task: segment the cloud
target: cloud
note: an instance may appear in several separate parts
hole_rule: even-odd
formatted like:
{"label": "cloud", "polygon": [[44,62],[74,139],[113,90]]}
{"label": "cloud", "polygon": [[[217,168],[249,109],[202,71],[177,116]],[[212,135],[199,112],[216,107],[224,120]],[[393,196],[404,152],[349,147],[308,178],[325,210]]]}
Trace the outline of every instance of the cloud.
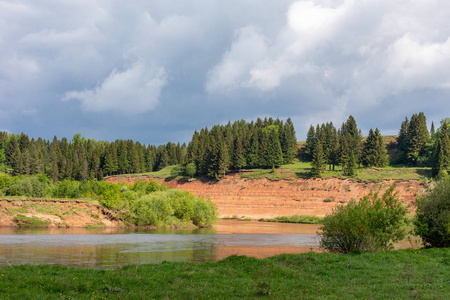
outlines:
{"label": "cloud", "polygon": [[209,71],[209,79],[206,85],[206,89],[209,91],[221,90],[225,91],[231,89],[248,86],[248,70],[256,63],[263,59],[267,55],[268,47],[268,41],[266,37],[259,32],[259,29],[253,26],[248,26],[237,31],[235,39],[229,51],[224,56],[222,60],[219,64]]}
{"label": "cloud", "polygon": [[[15,132],[35,130],[37,136],[71,136],[75,127],[92,132],[100,139],[133,138],[149,142],[177,140],[175,132],[188,132],[201,127],[243,118],[249,120],[258,116],[290,117],[294,120],[300,140],[311,124],[332,121],[338,125],[352,113],[362,126],[381,126],[373,119],[383,117],[383,125],[396,118],[395,132],[404,116],[421,110],[432,115],[436,123],[450,110],[450,79],[450,28],[448,20],[450,5],[448,0],[413,1],[409,0],[254,0],[144,1],[41,0],[0,1],[0,112],[5,127]],[[123,115],[127,123],[116,124],[110,119]],[[35,112],[24,117],[26,111]]]}
{"label": "cloud", "polygon": [[87,111],[99,112],[112,111],[123,112],[129,114],[143,113],[154,109],[159,102],[161,90],[167,83],[167,76],[164,69],[149,70],[143,62],[139,62],[122,72],[115,70],[99,85],[93,89],[80,91],[72,91],[68,92],[64,95],[63,100],[67,101],[71,99],[81,100],[83,109]]}
{"label": "cloud", "polygon": [[[285,24],[271,40],[262,32],[255,33],[244,28],[216,66],[211,68],[205,86],[208,93],[216,93],[250,87],[260,91],[284,90],[293,78],[300,83],[313,80],[321,85],[323,89],[332,91],[335,101],[342,104],[373,105],[391,94],[408,91],[415,88],[439,88],[444,89],[449,87],[450,75],[446,67],[450,62],[450,29],[441,11],[436,19],[430,20],[430,16],[438,9],[450,12],[450,6],[444,1],[431,1],[433,3],[401,1],[329,1],[311,0],[293,2],[286,12]],[[421,11],[427,11],[431,15],[426,15]]]}

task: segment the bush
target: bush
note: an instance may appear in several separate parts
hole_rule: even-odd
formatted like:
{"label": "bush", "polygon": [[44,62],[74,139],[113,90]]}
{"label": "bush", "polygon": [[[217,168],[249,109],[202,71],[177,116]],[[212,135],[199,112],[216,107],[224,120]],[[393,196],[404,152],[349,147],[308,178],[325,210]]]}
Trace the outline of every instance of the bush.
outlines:
{"label": "bush", "polygon": [[10,183],[8,187],[5,190],[6,195],[11,196],[24,196],[40,198],[50,195],[50,183],[44,175],[44,177],[40,176],[31,176],[17,179]]}
{"label": "bush", "polygon": [[415,234],[421,237],[425,247],[450,247],[450,180],[444,180],[437,182],[436,186],[424,196],[417,199],[417,205],[416,214],[414,222],[415,228]]}
{"label": "bush", "polygon": [[203,199],[199,198],[198,198],[196,202],[194,204],[194,208],[192,220],[193,224],[199,227],[207,227],[213,224],[217,219],[217,212],[215,204],[208,200],[207,201]]}
{"label": "bush", "polygon": [[407,210],[402,204],[394,191],[396,185],[392,185],[384,194],[380,199],[377,194],[369,194],[368,196],[361,198],[359,203],[352,199],[346,206],[340,205],[333,210],[332,214],[325,217],[322,222],[324,224],[319,229],[320,246],[325,249],[333,252],[342,253],[347,253],[355,251],[374,251],[392,249],[393,243],[402,239],[406,236]]}
{"label": "bush", "polygon": [[9,186],[9,184],[13,181],[13,177],[5,173],[0,173],[0,190],[1,190]]}
{"label": "bush", "polygon": [[131,210],[132,216],[136,225],[143,226],[157,226],[164,225],[165,221],[173,214],[173,210],[170,204],[169,200],[168,193],[162,192],[156,192],[149,195],[145,196],[134,202],[133,206]]}
{"label": "bush", "polygon": [[57,198],[77,198],[81,196],[79,188],[80,182],[67,179],[63,179],[65,180],[58,182],[55,186],[53,190],[53,196]]}

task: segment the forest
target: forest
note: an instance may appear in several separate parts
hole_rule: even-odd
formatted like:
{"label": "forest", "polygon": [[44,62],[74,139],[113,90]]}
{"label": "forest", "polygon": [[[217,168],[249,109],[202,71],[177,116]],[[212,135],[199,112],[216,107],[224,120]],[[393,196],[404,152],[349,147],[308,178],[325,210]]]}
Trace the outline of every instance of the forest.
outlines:
{"label": "forest", "polygon": [[[386,145],[378,128],[370,129],[367,137],[363,138],[361,131],[357,126],[355,119],[351,116],[337,129],[332,122],[315,126],[311,125],[307,135],[306,142],[299,155],[302,160],[311,162],[311,174],[317,178],[328,167],[333,170],[335,166],[341,166],[343,173],[347,176],[353,176],[359,167],[384,167],[388,165],[395,165],[415,167],[431,167],[433,177],[446,177],[450,165],[449,120],[445,119],[441,121],[441,125],[436,131],[433,121],[429,132],[427,127],[426,118],[423,112],[412,115],[410,119],[406,118],[401,124],[396,141]],[[387,155],[390,149],[391,155]]]}
{"label": "forest", "polygon": [[311,176],[320,177],[327,167],[331,170],[340,165],[345,176],[353,176],[360,167],[383,167],[389,165],[398,165],[418,167],[430,167],[434,177],[445,177],[450,167],[450,154],[449,119],[442,120],[439,128],[435,130],[433,121],[428,131],[425,114],[421,112],[408,117],[401,123],[396,141],[386,145],[378,128],[370,129],[367,137],[363,137],[352,115],[337,129],[332,122],[310,127],[304,143],[299,151],[294,125],[289,117],[285,122],[279,119],[267,118],[249,122],[242,120],[224,125],[215,125],[210,130],[206,127],[195,131],[188,145],[169,142],[164,145],[146,145],[130,140],[118,140],[111,142],[86,139],[77,133],[70,141],[65,137],[60,140],[55,136],[52,141],[41,138],[29,138],[27,134],[10,134],[6,132],[0,132],[0,172],[16,175],[28,175],[45,174],[55,182],[66,179],[83,180],[101,180],[104,176],[157,171],[171,165],[179,165],[171,170],[173,176],[206,176],[212,178],[220,178],[230,171],[239,171],[243,169],[274,169],[281,165],[292,163],[296,157],[311,164]]}

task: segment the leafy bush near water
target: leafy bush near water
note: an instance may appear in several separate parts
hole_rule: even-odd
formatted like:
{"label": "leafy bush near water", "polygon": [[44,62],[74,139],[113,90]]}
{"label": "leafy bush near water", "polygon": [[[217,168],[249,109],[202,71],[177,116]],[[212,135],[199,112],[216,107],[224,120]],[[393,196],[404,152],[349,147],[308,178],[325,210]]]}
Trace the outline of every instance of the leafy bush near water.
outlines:
{"label": "leafy bush near water", "polygon": [[392,249],[394,243],[402,239],[406,236],[406,226],[409,222],[407,218],[407,210],[402,204],[394,192],[395,185],[392,185],[383,195],[380,199],[377,194],[371,194],[362,198],[357,202],[353,199],[346,205],[340,205],[333,210],[332,214],[327,216],[323,219],[319,234],[321,247],[333,252],[342,253],[385,250]]}
{"label": "leafy bush near water", "polygon": [[164,184],[159,184],[155,181],[138,181],[131,185],[123,183],[117,184],[101,181],[90,180],[81,182],[67,179],[54,184],[45,175],[13,177],[5,174],[0,174],[0,193],[7,196],[24,196],[38,198],[61,198],[78,199],[82,198],[98,200],[99,204],[113,212],[120,219],[131,225],[156,227],[170,225],[184,226],[192,224],[201,227],[211,226],[217,219],[217,211],[215,205],[211,202],[194,196],[187,191],[171,190]]}
{"label": "leafy bush near water", "polygon": [[415,233],[421,237],[425,247],[450,247],[450,179],[439,181],[436,185],[429,193],[417,200],[417,205],[416,216],[414,221],[415,229]]}

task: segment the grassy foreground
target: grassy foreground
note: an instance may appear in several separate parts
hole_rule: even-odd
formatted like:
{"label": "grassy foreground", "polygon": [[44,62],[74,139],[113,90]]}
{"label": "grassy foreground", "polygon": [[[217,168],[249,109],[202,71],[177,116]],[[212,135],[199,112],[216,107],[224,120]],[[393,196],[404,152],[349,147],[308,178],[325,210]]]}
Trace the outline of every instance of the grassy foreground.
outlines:
{"label": "grassy foreground", "polygon": [[385,252],[342,255],[327,253],[308,253],[293,255],[284,254],[265,259],[258,259],[241,256],[232,256],[219,262],[193,263],[166,263],[147,265],[132,265],[113,270],[79,269],[54,266],[17,266],[0,268],[0,299],[216,299],[257,298],[264,297],[278,299],[445,299],[450,295],[450,249],[446,249],[402,250]]}

